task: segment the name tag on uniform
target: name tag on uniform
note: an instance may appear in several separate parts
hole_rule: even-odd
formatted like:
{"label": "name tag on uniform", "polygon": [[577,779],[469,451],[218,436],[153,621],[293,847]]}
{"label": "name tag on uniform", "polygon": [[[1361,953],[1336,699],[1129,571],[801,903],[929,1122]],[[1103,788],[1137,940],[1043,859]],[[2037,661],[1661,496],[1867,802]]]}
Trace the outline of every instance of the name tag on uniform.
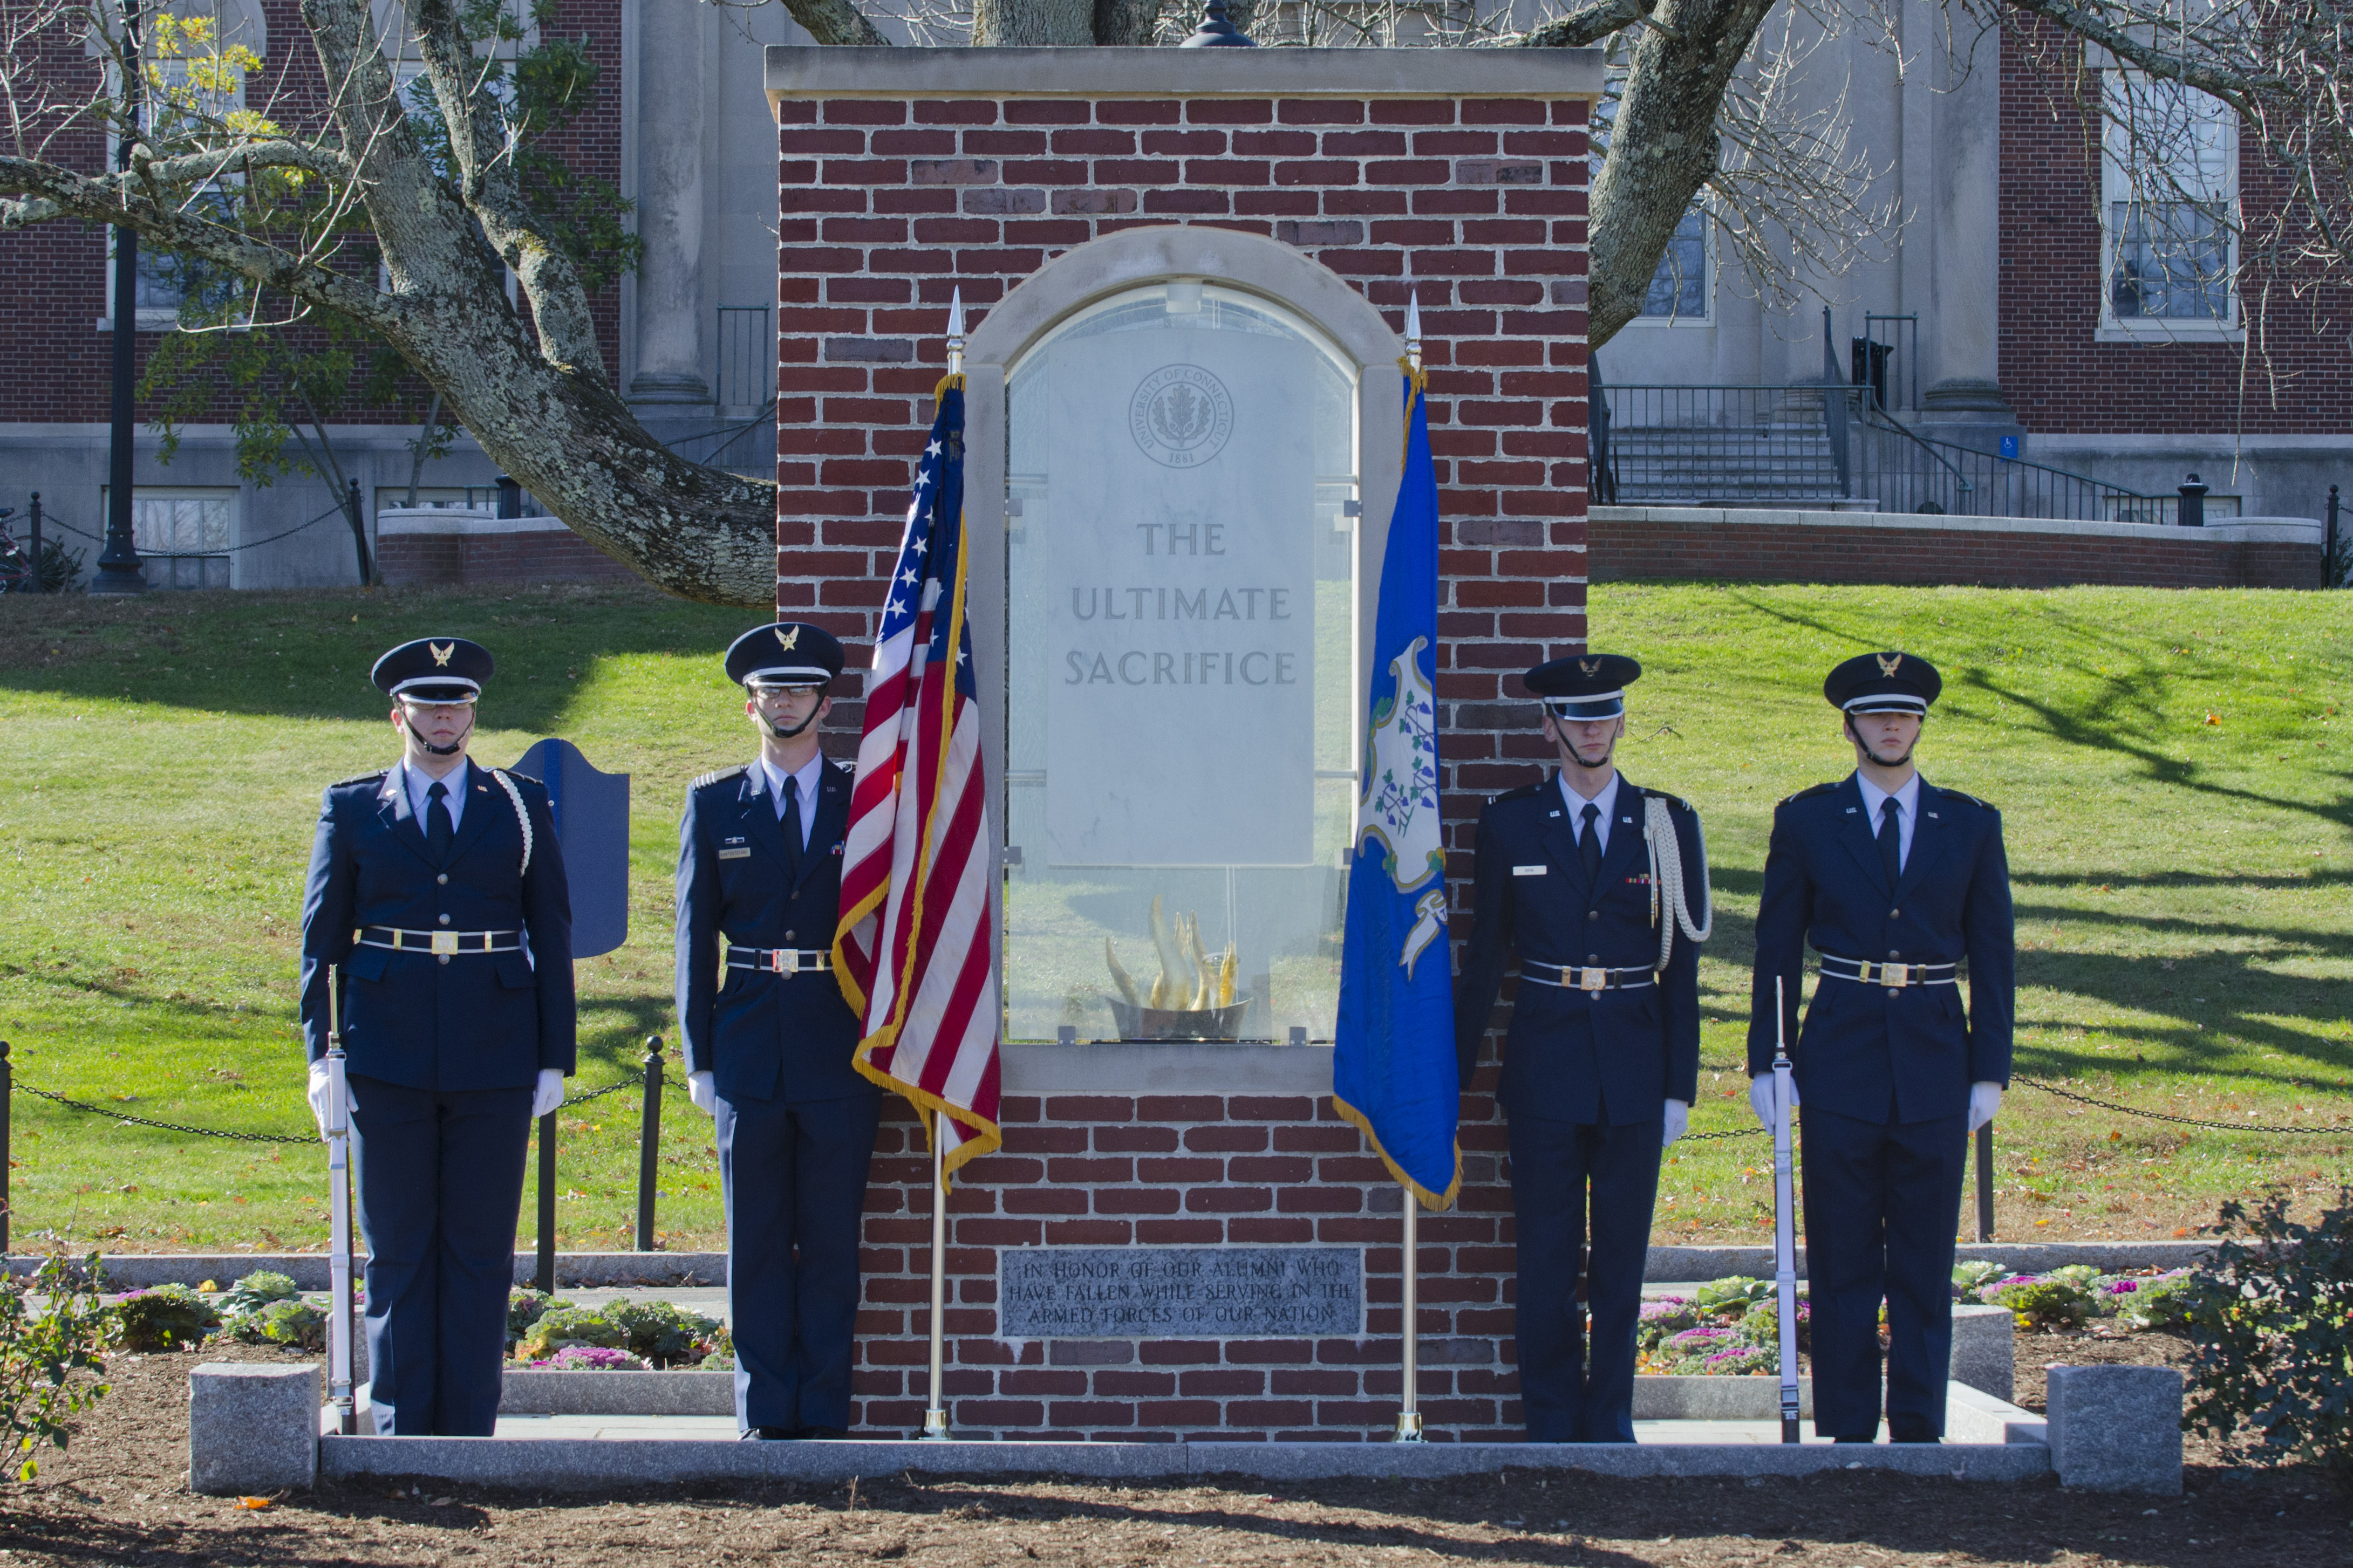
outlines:
{"label": "name tag on uniform", "polygon": [[716,857],[721,859],[749,858],[750,853],[747,841],[743,837],[725,839]]}
{"label": "name tag on uniform", "polygon": [[1549,868],[1547,865],[1538,864],[1535,865],[1515,865],[1513,868],[1514,877],[1528,877],[1547,875]]}

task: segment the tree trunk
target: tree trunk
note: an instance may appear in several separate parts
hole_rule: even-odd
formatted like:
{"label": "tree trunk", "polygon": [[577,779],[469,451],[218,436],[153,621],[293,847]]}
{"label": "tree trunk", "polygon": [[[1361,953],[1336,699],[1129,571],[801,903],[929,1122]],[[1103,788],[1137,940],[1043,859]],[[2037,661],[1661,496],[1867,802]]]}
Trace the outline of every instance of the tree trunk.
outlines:
{"label": "tree trunk", "polygon": [[973,42],[979,47],[1082,47],[1095,44],[1094,0],[975,0]]}
{"label": "tree trunk", "polygon": [[1163,7],[1163,0],[1094,0],[1092,39],[1098,46],[1147,47],[1154,41]]}
{"label": "tree trunk", "polygon": [[1654,271],[1683,216],[1719,165],[1717,120],[1724,95],[1774,0],[1665,0],[1653,15],[1662,26],[1644,27],[1633,43],[1633,58],[1610,132],[1608,153],[1592,186],[1589,235],[1589,343],[1599,349],[1640,314]]}

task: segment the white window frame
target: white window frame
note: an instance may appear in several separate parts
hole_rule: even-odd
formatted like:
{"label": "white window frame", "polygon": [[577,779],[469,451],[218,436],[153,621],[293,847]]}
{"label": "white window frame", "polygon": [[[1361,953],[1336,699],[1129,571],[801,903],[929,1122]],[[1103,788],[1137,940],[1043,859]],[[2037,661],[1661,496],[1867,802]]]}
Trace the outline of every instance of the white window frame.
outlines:
{"label": "white window frame", "polygon": [[[163,580],[156,579],[155,567],[148,563],[179,560],[226,560],[229,571],[227,584],[200,585],[236,588],[242,574],[239,561],[243,527],[243,487],[203,486],[154,486],[133,484],[134,544],[137,532],[137,509],[140,501],[223,501],[227,505],[227,541],[221,551],[191,552],[174,557],[141,552],[142,571],[153,590],[175,590],[186,586],[171,580],[179,574],[176,566],[167,571]],[[108,516],[111,487],[100,486],[99,516]]]}
{"label": "white window frame", "polygon": [[[1687,314],[1678,311],[1666,314],[1641,313],[1628,325],[1650,328],[1686,329],[1713,327],[1716,324],[1717,229],[1705,198],[1696,199],[1677,223],[1679,232],[1685,224],[1696,220],[1700,226],[1702,309],[1696,313]],[[1649,287],[1656,285],[1660,268],[1667,265],[1670,253],[1662,253],[1651,284],[1646,286],[1646,307]]]}
{"label": "white window frame", "polygon": [[[2099,216],[2101,237],[2097,342],[2242,342],[2245,335],[2235,277],[2241,256],[2239,233],[2240,156],[2238,116],[2226,105],[2193,89],[2158,81],[2128,68],[2111,66],[2102,72],[2102,148]],[[2191,198],[2225,213],[2225,314],[2221,317],[2118,316],[2116,308],[2115,277],[2124,239],[2117,230],[2117,207],[2163,204]],[[2134,148],[2134,132],[2124,121],[2137,97],[2176,93],[2194,100],[2211,116],[2205,127],[2159,132],[2170,142],[2177,134],[2194,137],[2189,167],[2179,157],[2168,157],[2168,168],[2150,171],[2137,181],[2134,163],[2147,161],[2150,148]]]}

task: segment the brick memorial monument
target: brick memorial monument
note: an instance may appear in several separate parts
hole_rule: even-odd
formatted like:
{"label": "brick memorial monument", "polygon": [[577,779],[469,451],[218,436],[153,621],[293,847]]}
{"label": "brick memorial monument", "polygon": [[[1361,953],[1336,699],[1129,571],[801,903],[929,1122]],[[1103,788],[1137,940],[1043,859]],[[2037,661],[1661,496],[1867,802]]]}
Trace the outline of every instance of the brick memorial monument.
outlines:
{"label": "brick memorial monument", "polygon": [[[1536,777],[1546,754],[1515,684],[1521,668],[1583,646],[1586,581],[1587,129],[1602,75],[1594,50],[769,49],[765,72],[778,130],[778,609],[871,644],[940,375],[951,292],[970,310],[966,483],[970,602],[999,879],[1005,1144],[960,1170],[949,1206],[946,1405],[959,1437],[1366,1440],[1389,1436],[1400,1390],[1400,1189],[1330,1100],[1342,910],[1377,581],[1400,465],[1402,325],[1409,286],[1420,302],[1442,517],[1438,671],[1456,911],[1467,900],[1468,834],[1483,796]],[[1516,1438],[1513,1238],[1491,1044],[1463,1110],[1460,1202],[1419,1228],[1421,1411],[1434,1439]],[[892,1100],[868,1195],[857,1435],[904,1435],[923,1424],[929,1325],[930,1161],[913,1112]],[[841,700],[831,731],[846,755],[860,713]]]}

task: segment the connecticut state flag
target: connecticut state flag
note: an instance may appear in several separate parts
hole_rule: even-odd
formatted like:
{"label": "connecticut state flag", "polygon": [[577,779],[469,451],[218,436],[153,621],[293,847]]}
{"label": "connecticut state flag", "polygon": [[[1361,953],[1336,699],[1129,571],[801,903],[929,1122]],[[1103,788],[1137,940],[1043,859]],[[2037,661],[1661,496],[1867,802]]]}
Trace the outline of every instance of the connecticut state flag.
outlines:
{"label": "connecticut state flag", "polygon": [[1461,1180],[1457,1132],[1459,1102],[1434,696],[1439,542],[1438,500],[1419,371],[1406,366],[1406,447],[1400,488],[1388,535],[1377,609],[1367,728],[1347,900],[1334,1068],[1335,1108],[1366,1134],[1392,1173],[1431,1210],[1451,1207]]}

